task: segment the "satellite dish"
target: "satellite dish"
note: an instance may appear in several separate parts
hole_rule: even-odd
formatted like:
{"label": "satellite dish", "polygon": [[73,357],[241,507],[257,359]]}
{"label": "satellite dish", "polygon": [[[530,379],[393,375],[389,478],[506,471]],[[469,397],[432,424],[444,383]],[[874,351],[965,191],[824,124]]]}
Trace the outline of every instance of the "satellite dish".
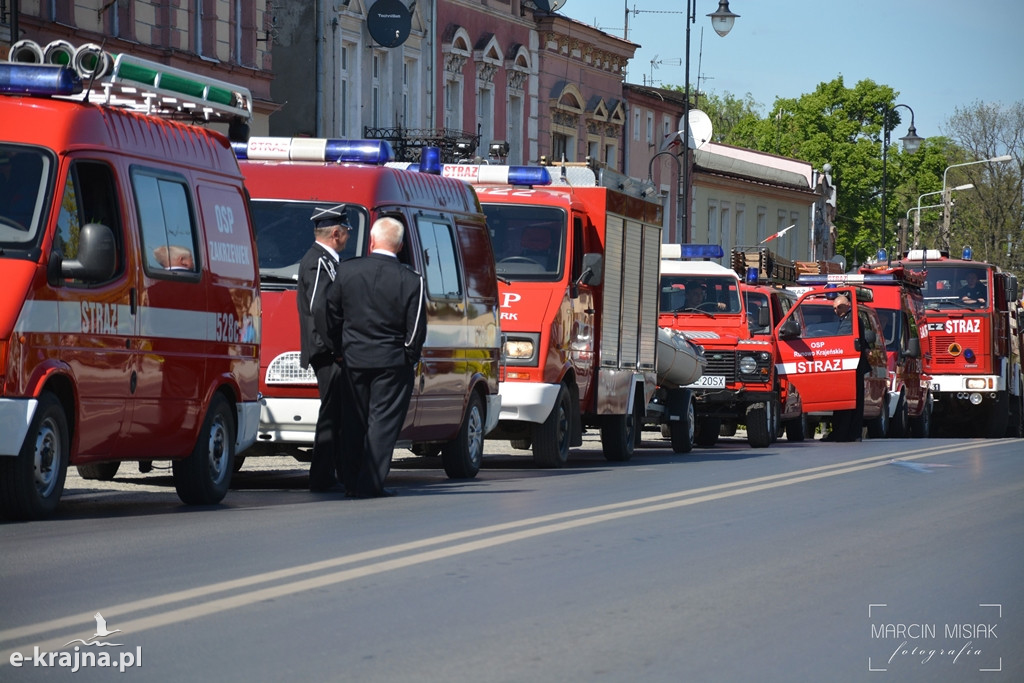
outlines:
{"label": "satellite dish", "polygon": [[838,254],[829,259],[829,261],[838,264],[841,271],[845,272],[847,267],[847,262],[844,256],[840,254]]}
{"label": "satellite dish", "polygon": [[567,0],[550,0],[550,11],[554,12],[558,11],[561,7],[565,5]]}
{"label": "satellite dish", "polygon": [[367,28],[372,38],[383,47],[392,48],[402,45],[407,39],[411,30],[411,21],[412,15],[408,8],[398,0],[377,0],[370,8],[367,15]]}
{"label": "satellite dish", "polygon": [[533,5],[535,6],[538,11],[547,12],[555,12],[565,5],[566,0],[530,0]]}
{"label": "satellite dish", "polygon": [[713,129],[712,121],[706,113],[700,110],[690,110],[688,113],[689,125],[689,134],[688,145],[690,149],[699,149],[706,143],[711,140]]}

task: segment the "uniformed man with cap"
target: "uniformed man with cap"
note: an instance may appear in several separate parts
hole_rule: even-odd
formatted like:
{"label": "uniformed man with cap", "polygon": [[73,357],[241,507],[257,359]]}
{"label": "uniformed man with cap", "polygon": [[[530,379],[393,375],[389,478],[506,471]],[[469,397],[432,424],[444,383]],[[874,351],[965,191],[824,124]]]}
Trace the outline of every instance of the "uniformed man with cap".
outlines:
{"label": "uniformed man with cap", "polygon": [[300,363],[302,367],[311,366],[316,376],[321,404],[319,409],[309,474],[310,491],[318,492],[345,491],[340,481],[342,456],[341,425],[342,411],[347,395],[347,380],[340,363],[340,350],[333,349],[327,332],[326,309],[326,288],[335,279],[350,233],[345,204],[325,208],[317,206],[311,217],[314,227],[315,241],[299,263],[297,299],[300,328]]}

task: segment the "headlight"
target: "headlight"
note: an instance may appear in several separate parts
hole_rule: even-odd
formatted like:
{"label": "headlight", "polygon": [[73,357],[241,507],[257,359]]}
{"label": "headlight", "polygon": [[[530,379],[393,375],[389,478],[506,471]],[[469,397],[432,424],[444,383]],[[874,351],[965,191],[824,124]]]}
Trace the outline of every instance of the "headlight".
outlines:
{"label": "headlight", "polygon": [[739,371],[743,374],[753,374],[757,368],[757,363],[753,356],[743,356],[739,362]]}
{"label": "headlight", "polygon": [[504,343],[504,354],[507,359],[524,360],[532,358],[535,352],[535,347],[533,341],[527,340],[509,340]]}

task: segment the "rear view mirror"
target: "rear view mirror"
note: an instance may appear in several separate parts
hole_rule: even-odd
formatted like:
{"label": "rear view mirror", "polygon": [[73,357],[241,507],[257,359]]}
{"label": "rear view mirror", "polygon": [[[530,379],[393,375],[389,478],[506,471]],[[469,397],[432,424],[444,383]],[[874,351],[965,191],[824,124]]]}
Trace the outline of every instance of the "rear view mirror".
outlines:
{"label": "rear view mirror", "polygon": [[603,270],[603,258],[601,253],[585,253],[583,257],[583,269],[577,283],[581,285],[598,286],[602,284]]}
{"label": "rear view mirror", "polygon": [[791,318],[785,321],[779,329],[778,335],[779,339],[786,340],[800,338],[800,328],[798,323]]}
{"label": "rear view mirror", "polygon": [[61,273],[64,278],[80,280],[86,282],[104,282],[112,277],[116,269],[116,246],[113,232],[105,225],[97,223],[88,223],[81,228],[79,237],[78,260],[63,260],[61,264]]}
{"label": "rear view mirror", "polygon": [[759,327],[765,328],[770,326],[771,322],[771,312],[766,305],[759,308],[758,317],[758,323]]}
{"label": "rear view mirror", "polygon": [[921,355],[920,340],[916,337],[911,337],[908,342],[905,355],[910,358],[919,358]]}

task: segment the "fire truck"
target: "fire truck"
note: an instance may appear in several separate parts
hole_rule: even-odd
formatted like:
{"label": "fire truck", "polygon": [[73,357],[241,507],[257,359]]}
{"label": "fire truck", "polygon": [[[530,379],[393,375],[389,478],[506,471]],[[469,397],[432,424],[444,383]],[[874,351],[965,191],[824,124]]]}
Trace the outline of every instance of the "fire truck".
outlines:
{"label": "fire truck", "polygon": [[[777,438],[783,418],[783,408],[787,406],[786,420],[799,420],[802,412],[785,397],[775,369],[775,345],[771,339],[754,336],[748,320],[748,307],[741,290],[741,280],[735,271],[708,259],[722,258],[724,253],[720,245],[683,244],[662,246],[661,275],[660,326],[682,331],[704,349],[706,364],[703,375],[693,384],[680,388],[692,391],[696,424],[695,443],[705,447],[714,446],[723,427],[728,433],[737,425],[746,425],[748,443],[753,447],[767,447]],[[768,309],[759,309],[757,325],[770,326],[772,321]]]}
{"label": "fire truck", "polygon": [[1019,345],[1014,343],[1011,317],[1017,308],[1018,282],[1014,275],[1003,272],[995,265],[973,260],[972,250],[967,246],[959,259],[951,258],[947,252],[936,250],[910,250],[897,265],[925,272],[923,294],[928,342],[924,354],[924,372],[930,377],[935,419],[932,424],[948,435],[971,435],[997,439],[1020,429],[1024,391]]}
{"label": "fire truck", "polygon": [[515,449],[531,449],[537,466],[559,467],[565,464],[571,446],[581,445],[584,426],[599,427],[604,456],[611,461],[629,460],[639,442],[644,411],[656,385],[657,310],[659,254],[662,232],[662,206],[644,196],[640,182],[599,165],[565,164],[555,167],[446,164],[442,174],[471,182],[476,188],[492,239],[499,283],[503,357],[500,381],[501,411],[497,428],[488,438],[508,438]]}
{"label": "fire truck", "polygon": [[803,285],[858,285],[872,291],[873,297],[870,306],[878,314],[885,342],[889,386],[887,395],[888,431],[884,434],[872,433],[874,437],[887,436],[897,438],[911,436],[922,438],[930,435],[933,406],[928,375],[923,370],[922,350],[928,342],[923,299],[921,289],[925,282],[924,273],[901,266],[894,266],[879,263],[862,266],[857,274],[801,275],[798,282]]}

